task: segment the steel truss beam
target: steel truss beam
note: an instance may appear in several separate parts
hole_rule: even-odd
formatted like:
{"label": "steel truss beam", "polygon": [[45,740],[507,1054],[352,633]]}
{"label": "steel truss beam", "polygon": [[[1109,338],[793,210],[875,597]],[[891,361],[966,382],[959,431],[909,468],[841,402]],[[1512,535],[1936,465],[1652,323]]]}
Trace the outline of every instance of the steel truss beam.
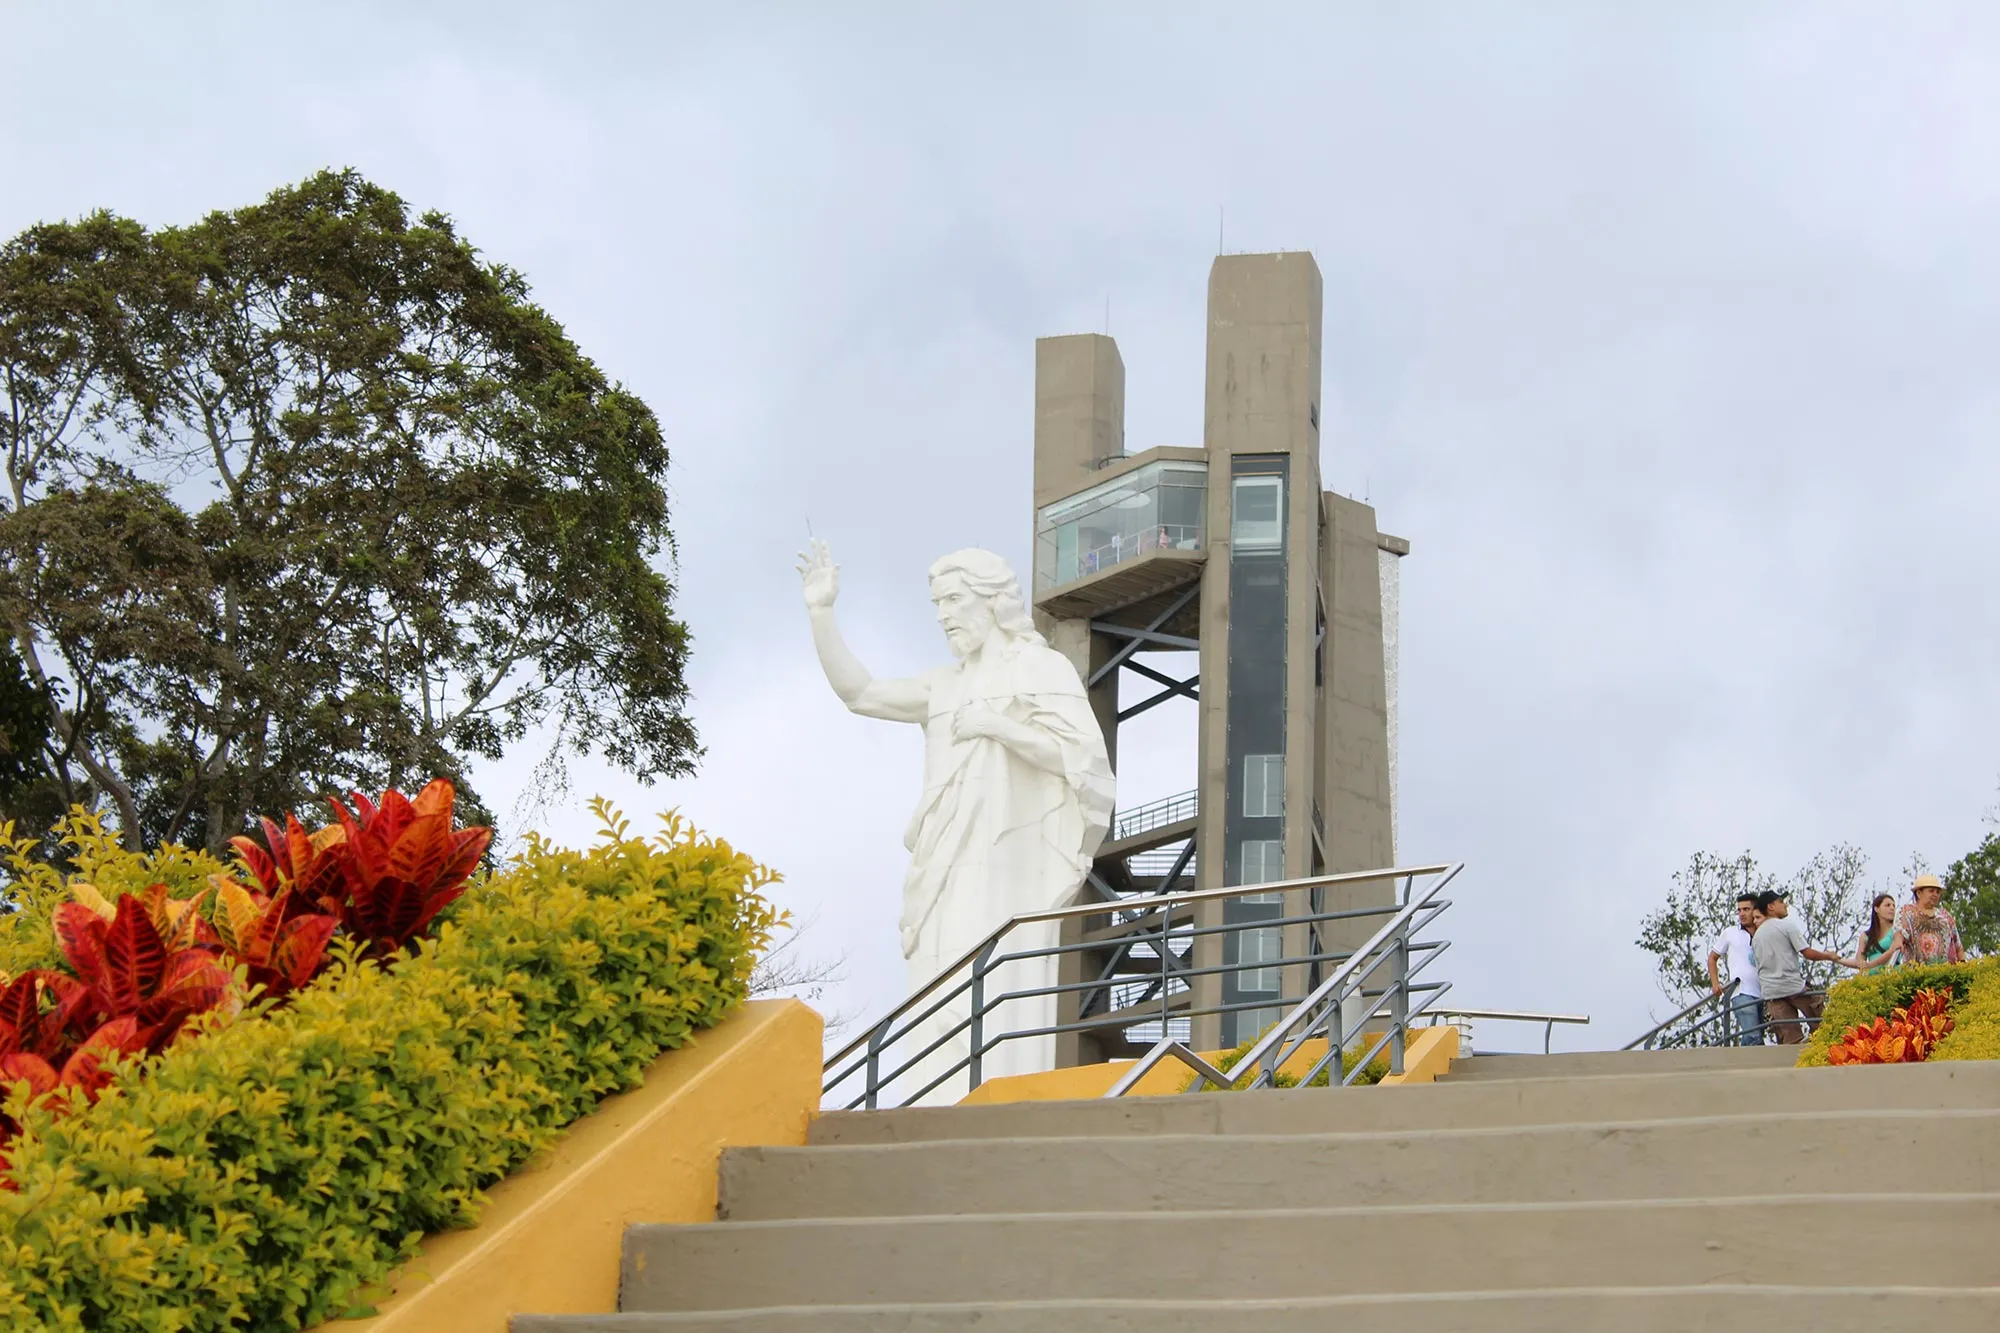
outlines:
{"label": "steel truss beam", "polygon": [[1160,633],[1160,628],[1199,596],[1200,586],[1198,582],[1189,587],[1142,630],[1095,620],[1090,622],[1091,631],[1129,640],[1109,660],[1092,672],[1085,683],[1087,688],[1095,686],[1125,663],[1135,653],[1149,644],[1184,649],[1199,649],[1198,640]]}

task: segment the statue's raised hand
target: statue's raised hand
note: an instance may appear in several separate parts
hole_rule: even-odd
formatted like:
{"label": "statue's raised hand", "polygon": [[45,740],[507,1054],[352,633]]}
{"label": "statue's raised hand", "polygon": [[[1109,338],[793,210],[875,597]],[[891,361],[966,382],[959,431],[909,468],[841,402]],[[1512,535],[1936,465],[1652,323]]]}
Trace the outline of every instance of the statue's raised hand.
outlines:
{"label": "statue's raised hand", "polygon": [[828,610],[834,605],[838,591],[838,568],[832,561],[826,543],[815,538],[810,544],[809,551],[800,553],[798,570],[802,578],[804,599],[809,610]]}

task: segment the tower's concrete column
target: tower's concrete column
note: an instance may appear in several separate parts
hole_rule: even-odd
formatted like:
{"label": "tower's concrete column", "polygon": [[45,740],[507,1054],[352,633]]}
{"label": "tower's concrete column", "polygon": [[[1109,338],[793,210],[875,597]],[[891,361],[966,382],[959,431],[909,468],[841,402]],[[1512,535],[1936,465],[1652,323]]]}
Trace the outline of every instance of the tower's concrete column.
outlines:
{"label": "tower's concrete column", "polygon": [[[1203,888],[1309,874],[1313,860],[1314,644],[1318,570],[1318,410],[1321,382],[1322,281],[1310,254],[1218,256],[1210,272],[1204,440],[1209,457],[1208,557],[1202,587],[1200,759],[1202,802],[1199,842]],[[1276,927],[1199,938],[1198,968],[1280,953]],[[1242,1039],[1276,1017],[1279,991],[1296,993],[1298,982],[1289,977],[1271,991],[1272,1007],[1197,1025],[1194,1038],[1211,1047]],[[1288,903],[1222,904],[1204,909],[1206,927],[1287,916]],[[1205,977],[1197,987],[1197,1006],[1250,1002],[1258,994]],[[1304,931],[1295,927],[1281,952],[1303,952]],[[1245,985],[1260,976],[1238,974]]]}
{"label": "tower's concrete column", "polygon": [[[1105,335],[1081,334],[1037,339],[1036,348],[1033,497],[1035,510],[1089,485],[1100,467],[1124,453],[1124,366],[1115,341]],[[1050,644],[1069,659],[1086,682],[1117,647],[1091,631],[1088,618],[1064,619],[1036,611],[1033,619]],[[1113,671],[1087,693],[1102,730],[1112,768],[1117,769],[1118,672]],[[1095,1062],[1105,1058],[1098,1040],[1091,1035],[1071,1032],[1057,1036],[1056,1067]],[[1075,952],[1062,955],[1057,971],[1059,984],[1072,986],[1095,977],[1096,957]],[[1082,993],[1073,990],[1062,993],[1056,1006],[1058,1023],[1076,1022]],[[1079,942],[1086,922],[1074,918],[1064,924],[1061,937],[1066,945]],[[1039,585],[1038,570],[1028,579],[1030,603]],[[1038,540],[1034,548],[1037,563],[1045,557]]]}
{"label": "tower's concrete column", "polygon": [[1125,370],[1115,341],[1106,335],[1080,334],[1037,339],[1036,346],[1036,388],[1034,439],[1034,502],[1037,508],[1088,484],[1092,473],[1106,461],[1124,453]]}

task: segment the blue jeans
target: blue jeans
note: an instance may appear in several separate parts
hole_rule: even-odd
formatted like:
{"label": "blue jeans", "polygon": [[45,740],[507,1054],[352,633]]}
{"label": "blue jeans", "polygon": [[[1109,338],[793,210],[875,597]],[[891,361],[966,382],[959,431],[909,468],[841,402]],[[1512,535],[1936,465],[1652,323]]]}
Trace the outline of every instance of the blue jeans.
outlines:
{"label": "blue jeans", "polygon": [[1756,1046],[1765,1044],[1766,1039],[1762,1012],[1762,1001],[1757,997],[1744,995],[1739,992],[1730,998],[1730,1007],[1734,1023],[1737,1029],[1737,1044],[1741,1046]]}

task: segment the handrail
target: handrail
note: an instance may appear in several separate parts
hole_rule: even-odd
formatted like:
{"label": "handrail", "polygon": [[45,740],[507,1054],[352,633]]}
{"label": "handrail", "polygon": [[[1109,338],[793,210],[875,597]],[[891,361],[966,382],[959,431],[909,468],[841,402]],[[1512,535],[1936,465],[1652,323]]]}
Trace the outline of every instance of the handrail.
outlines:
{"label": "handrail", "polygon": [[1429,1015],[1434,1023],[1441,1018],[1457,1017],[1492,1020],[1504,1020],[1578,1024],[1588,1024],[1591,1020],[1588,1015],[1549,1014],[1540,1012],[1468,1009],[1456,1007],[1443,1007],[1431,1010]]}
{"label": "handrail", "polygon": [[[1733,1001],[1741,985],[1739,980],[1733,979],[1720,989],[1703,996],[1621,1048],[1625,1050],[1648,1050],[1716,1044],[1735,1045],[1743,1032],[1755,1033],[1754,1045],[1764,1043],[1765,1034],[1775,1025],[1761,1014],[1754,1026],[1737,1030]],[[1821,1018],[1802,1015],[1798,1020],[1779,1020],[1777,1025],[1799,1024],[1807,1033],[1817,1029]],[[1720,1043],[1703,1042],[1698,1038],[1719,1023],[1722,1035]],[[1810,987],[1799,995],[1824,999],[1827,991]],[[1696,1015],[1706,1007],[1717,1011],[1697,1019]]]}
{"label": "handrail", "polygon": [[1551,1052],[1553,1026],[1558,1023],[1586,1025],[1591,1021],[1588,1015],[1567,1015],[1520,1011],[1463,1009],[1455,1008],[1434,1008],[1426,1015],[1430,1021],[1429,1026],[1438,1026],[1443,1019],[1464,1018],[1492,1021],[1540,1022],[1545,1026],[1544,1054]]}
{"label": "handrail", "polygon": [[[1392,994],[1404,1011],[1395,1015],[1390,1028],[1363,1059],[1363,1066],[1387,1043],[1392,1042],[1392,1072],[1401,1073],[1404,1028],[1408,1025],[1409,936],[1421,912],[1427,921],[1449,903],[1432,908],[1433,902],[1464,866],[1460,864],[1434,867],[1428,873],[1443,875],[1419,898],[1412,894],[1409,901],[1363,945],[1261,1036],[1235,1067],[1253,1073],[1252,1089],[1272,1083],[1280,1066],[1302,1047],[1323,1013],[1331,1023],[1327,1054],[1301,1082],[1316,1078],[1319,1066],[1338,1061],[1346,1043],[1341,1040],[1339,1002],[1393,955],[1406,962],[1401,975],[1362,1019],[1373,1017]],[[1241,1074],[1222,1075],[1177,1040],[1165,1035],[1104,1096],[1111,1099],[1125,1095],[1144,1075],[1170,1055],[1196,1069],[1195,1091],[1209,1081],[1225,1089],[1241,1079]],[[1287,1049],[1280,1048],[1294,1029],[1311,1020],[1306,1031]],[[1392,939],[1398,944],[1396,953],[1373,957]],[[1277,1060],[1271,1059],[1272,1051],[1280,1050]],[[1384,877],[1379,871],[1364,878]]]}
{"label": "handrail", "polygon": [[828,1069],[867,1046],[872,1038],[931,995],[960,970],[976,962],[980,955],[1017,927],[1029,923],[1104,915],[1119,911],[1148,911],[1246,896],[1344,884],[1405,879],[1457,871],[1457,866],[1441,864],[1333,874],[1260,884],[1148,894],[1112,901],[1097,901],[1015,915],[957,958],[883,1017],[825,1060],[823,1068]]}
{"label": "handrail", "polygon": [[1655,1043],[1670,1029],[1703,1008],[1718,1007],[1724,1015],[1729,1012],[1729,1003],[1740,987],[1740,980],[1733,979],[1725,986],[1699,998],[1622,1048],[1626,1050],[1655,1049]]}
{"label": "handrail", "polygon": [[1199,788],[1153,801],[1119,813],[1114,820],[1110,840],[1116,841],[1134,836],[1199,815]]}

